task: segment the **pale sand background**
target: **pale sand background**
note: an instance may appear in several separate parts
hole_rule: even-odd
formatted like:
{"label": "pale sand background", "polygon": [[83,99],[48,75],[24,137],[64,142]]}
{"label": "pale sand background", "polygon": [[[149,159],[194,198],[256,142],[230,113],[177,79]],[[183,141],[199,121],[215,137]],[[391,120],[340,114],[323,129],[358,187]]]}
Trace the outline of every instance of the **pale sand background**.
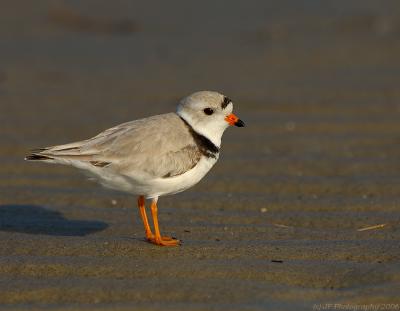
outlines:
{"label": "pale sand background", "polygon": [[[44,1],[0,1],[0,307],[73,310],[205,310],[311,310],[314,303],[341,303],[362,304],[399,303],[400,281],[400,198],[400,5],[398,1],[210,1],[196,2],[151,1],[146,5],[130,1]],[[144,242],[142,225],[132,196],[105,191],[71,168],[23,162],[23,157],[30,148],[68,142],[89,137],[110,126],[133,119],[174,110],[177,99],[201,88],[221,90],[235,101],[235,110],[248,126],[242,129],[232,128],[225,135],[221,159],[206,179],[190,191],[158,201],[162,231],[184,240],[180,248],[159,248]],[[359,232],[357,228],[386,223],[384,228]]]}

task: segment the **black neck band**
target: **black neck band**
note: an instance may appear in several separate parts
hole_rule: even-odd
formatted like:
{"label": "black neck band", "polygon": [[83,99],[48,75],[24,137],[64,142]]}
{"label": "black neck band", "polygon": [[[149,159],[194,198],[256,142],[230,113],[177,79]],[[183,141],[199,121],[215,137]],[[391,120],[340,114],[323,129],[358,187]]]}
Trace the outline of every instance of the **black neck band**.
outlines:
{"label": "black neck band", "polygon": [[192,126],[184,119],[180,117],[187,127],[201,153],[205,156],[210,157],[216,158],[216,156],[219,152],[219,148],[205,136],[200,134],[194,130]]}

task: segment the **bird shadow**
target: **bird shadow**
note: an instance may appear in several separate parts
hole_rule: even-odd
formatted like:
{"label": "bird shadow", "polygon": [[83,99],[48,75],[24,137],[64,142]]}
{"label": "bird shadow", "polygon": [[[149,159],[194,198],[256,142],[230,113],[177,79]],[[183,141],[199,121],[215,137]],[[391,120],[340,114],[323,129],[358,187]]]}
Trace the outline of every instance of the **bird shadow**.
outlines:
{"label": "bird shadow", "polygon": [[27,233],[30,234],[41,234],[55,236],[85,236],[106,229],[109,225],[101,221],[79,220],[70,220],[65,218],[60,212],[51,210],[38,205],[0,205],[0,231]]}

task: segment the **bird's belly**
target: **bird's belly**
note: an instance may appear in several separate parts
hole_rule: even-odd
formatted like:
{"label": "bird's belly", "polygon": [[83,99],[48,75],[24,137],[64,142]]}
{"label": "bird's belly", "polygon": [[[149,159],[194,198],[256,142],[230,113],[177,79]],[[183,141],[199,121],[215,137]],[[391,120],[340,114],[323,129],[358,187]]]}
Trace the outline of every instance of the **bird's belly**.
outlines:
{"label": "bird's belly", "polygon": [[203,178],[216,162],[218,158],[210,158],[203,156],[197,164],[190,170],[180,175],[164,178],[150,178],[150,176],[145,176],[137,172],[132,172],[126,175],[121,175],[111,171],[105,172],[104,170],[100,171],[96,169],[92,169],[88,172],[91,177],[96,180],[105,187],[112,189],[137,195],[143,195],[147,198],[152,198],[181,192],[195,185]]}
{"label": "bird's belly", "polygon": [[216,162],[218,158],[208,158],[204,156],[200,160],[197,165],[190,170],[180,175],[175,176],[166,178],[157,178],[149,180],[144,184],[140,186],[142,193],[137,193],[145,196],[148,198],[152,198],[181,192],[193,186],[199,182],[203,178]]}

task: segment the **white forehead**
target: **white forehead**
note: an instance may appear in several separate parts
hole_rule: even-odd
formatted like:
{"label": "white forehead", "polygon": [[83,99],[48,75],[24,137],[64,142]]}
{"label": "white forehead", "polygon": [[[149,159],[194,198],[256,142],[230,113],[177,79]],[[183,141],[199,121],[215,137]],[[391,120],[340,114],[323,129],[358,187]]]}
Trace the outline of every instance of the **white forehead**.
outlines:
{"label": "white forehead", "polygon": [[192,94],[186,97],[182,100],[180,104],[181,108],[187,108],[196,110],[200,110],[207,107],[219,109],[222,109],[226,111],[231,112],[233,108],[233,104],[231,102],[223,108],[222,105],[226,97],[218,92],[206,91],[201,91]]}

